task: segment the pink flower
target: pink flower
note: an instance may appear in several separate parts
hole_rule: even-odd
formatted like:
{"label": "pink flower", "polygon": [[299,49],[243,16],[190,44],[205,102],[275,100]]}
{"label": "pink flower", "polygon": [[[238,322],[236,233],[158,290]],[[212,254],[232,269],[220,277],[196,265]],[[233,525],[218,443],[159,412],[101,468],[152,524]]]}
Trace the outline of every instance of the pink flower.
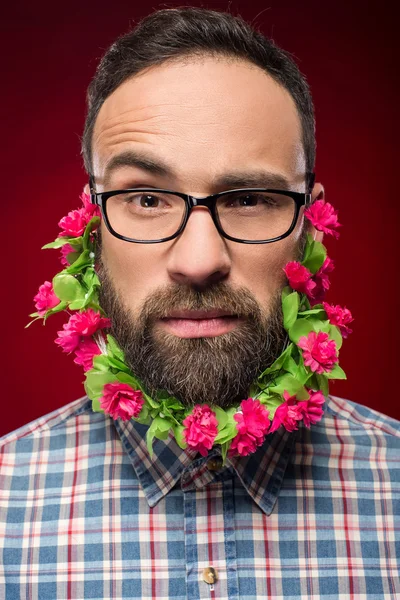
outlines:
{"label": "pink flower", "polygon": [[323,301],[323,307],[326,313],[331,324],[337,326],[345,339],[352,331],[347,325],[354,320],[351,313],[347,308],[343,308],[338,305],[334,306],[327,303]]}
{"label": "pink flower", "polygon": [[298,429],[297,424],[303,417],[301,412],[299,409],[299,404],[296,399],[296,396],[290,396],[288,392],[285,389],[283,396],[285,402],[278,407],[275,412],[270,431],[270,433],[275,432],[282,424],[287,431],[293,431]]}
{"label": "pink flower", "polygon": [[249,398],[242,401],[240,406],[242,412],[235,413],[234,419],[237,423],[238,434],[234,438],[230,447],[230,455],[238,454],[242,456],[245,456],[255,451],[257,447],[263,444],[266,435],[270,426],[269,412],[261,403],[258,399]]}
{"label": "pink flower", "polygon": [[324,297],[326,292],[330,286],[330,282],[328,274],[332,272],[334,268],[334,262],[328,256],[324,262],[320,269],[314,274],[313,279],[315,286],[313,290],[312,297],[312,305],[316,304],[321,303]]}
{"label": "pink flower", "polygon": [[316,285],[312,278],[312,273],[305,267],[298,262],[293,261],[286,264],[284,271],[288,280],[289,285],[292,289],[297,291],[301,293],[305,293],[309,298],[313,298],[313,291]]}
{"label": "pink flower", "polygon": [[139,390],[135,390],[126,383],[114,382],[103,385],[103,395],[100,400],[100,405],[102,409],[114,419],[120,418],[124,421],[128,421],[133,417],[138,417],[142,409],[144,402],[143,393]]}
{"label": "pink flower", "polygon": [[309,400],[303,401],[298,402],[297,407],[302,418],[305,426],[309,428],[311,424],[315,424],[316,422],[320,421],[323,415],[322,405],[324,404],[325,398],[321,391],[316,391],[308,390],[310,395]]}
{"label": "pink flower", "polygon": [[305,210],[304,214],[317,230],[324,232],[333,236],[337,239],[340,233],[335,230],[342,225],[338,221],[338,217],[337,213],[331,204],[324,201],[326,200],[316,200],[310,207]]}
{"label": "pink flower", "polygon": [[86,227],[90,220],[95,216],[100,216],[100,211],[98,206],[90,203],[90,196],[83,194],[81,196],[83,207],[69,212],[66,216],[61,219],[58,224],[62,230],[59,235],[59,237],[65,236],[76,237],[83,235]]}
{"label": "pink flower", "polygon": [[93,360],[94,356],[101,354],[101,351],[97,344],[93,339],[89,338],[82,338],[78,346],[75,351],[75,357],[74,362],[79,365],[83,366],[85,372],[93,368]]}
{"label": "pink flower", "polygon": [[68,267],[70,264],[67,258],[68,254],[76,252],[76,249],[70,244],[64,244],[61,248],[61,259],[60,257],[61,262],[64,267]]}
{"label": "pink flower", "polygon": [[34,298],[35,306],[39,315],[44,316],[48,310],[57,306],[60,302],[59,298],[55,295],[52,284],[48,281],[45,281],[39,288],[38,292]]}
{"label": "pink flower", "polygon": [[66,352],[70,352],[76,350],[81,341],[81,338],[90,337],[97,331],[104,328],[108,328],[112,325],[109,319],[101,317],[100,313],[95,311],[92,308],[85,311],[73,314],[67,323],[63,325],[63,330],[58,332],[58,338],[54,341]]}
{"label": "pink flower", "polygon": [[187,444],[192,448],[197,450],[202,456],[206,456],[208,452],[212,447],[216,436],[218,432],[217,428],[218,422],[215,413],[211,410],[209,406],[205,404],[206,405],[195,405],[192,411],[183,421],[185,428],[183,432]]}
{"label": "pink flower", "polygon": [[309,366],[312,371],[320,374],[326,372],[330,372],[338,360],[336,344],[334,340],[330,340],[328,334],[323,332],[317,332],[312,331],[306,336],[301,337],[297,345],[303,350],[304,365]]}

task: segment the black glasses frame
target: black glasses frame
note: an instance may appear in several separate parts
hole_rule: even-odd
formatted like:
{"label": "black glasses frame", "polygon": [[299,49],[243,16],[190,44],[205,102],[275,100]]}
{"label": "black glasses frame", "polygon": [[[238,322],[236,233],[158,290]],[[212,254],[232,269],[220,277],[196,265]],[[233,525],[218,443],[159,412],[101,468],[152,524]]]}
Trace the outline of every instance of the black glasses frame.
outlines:
{"label": "black glasses frame", "polygon": [[[231,241],[247,244],[263,244],[275,242],[288,237],[292,232],[296,225],[301,207],[311,205],[311,193],[315,177],[315,173],[309,174],[307,184],[308,192],[306,193],[265,188],[243,188],[228,190],[215,194],[200,198],[186,194],[169,190],[158,188],[133,188],[103,192],[95,192],[93,179],[91,176],[89,181],[91,202],[100,208],[104,221],[109,232],[117,238],[127,242],[147,244],[160,243],[172,240],[179,236],[185,228],[192,210],[195,206],[204,206],[208,208],[214,223],[221,236]],[[271,239],[263,240],[246,240],[232,237],[224,231],[221,225],[216,207],[216,203],[218,199],[234,192],[261,192],[259,191],[288,196],[294,200],[295,206],[295,213],[291,224],[288,230],[282,235]],[[106,204],[108,199],[116,195],[129,192],[144,192],[151,193],[160,192],[180,197],[185,201],[185,212],[179,229],[172,235],[168,237],[154,240],[144,240],[129,238],[120,234],[113,229],[107,215]]]}

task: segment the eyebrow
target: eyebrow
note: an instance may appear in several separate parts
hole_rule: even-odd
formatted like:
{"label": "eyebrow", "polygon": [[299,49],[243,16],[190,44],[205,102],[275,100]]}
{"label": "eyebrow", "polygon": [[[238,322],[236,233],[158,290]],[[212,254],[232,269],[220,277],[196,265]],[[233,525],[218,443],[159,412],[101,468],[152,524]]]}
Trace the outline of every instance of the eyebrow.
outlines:
{"label": "eyebrow", "polygon": [[[288,179],[284,175],[264,170],[257,169],[253,171],[235,171],[226,173],[213,179],[212,183],[215,188],[229,189],[253,187],[284,189],[290,189],[290,184]],[[177,175],[173,168],[159,158],[155,159],[148,155],[137,151],[126,151],[111,158],[106,165],[104,173],[104,187],[110,183],[111,175],[119,169],[126,167],[132,167],[137,168],[149,174],[164,177],[177,178]]]}

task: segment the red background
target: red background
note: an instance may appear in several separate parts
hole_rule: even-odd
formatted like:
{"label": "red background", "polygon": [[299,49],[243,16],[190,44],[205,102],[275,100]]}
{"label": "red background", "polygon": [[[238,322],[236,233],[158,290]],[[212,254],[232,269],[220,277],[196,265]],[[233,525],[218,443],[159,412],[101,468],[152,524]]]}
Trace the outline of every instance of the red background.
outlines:
{"label": "red background", "polygon": [[[83,395],[82,371],[52,343],[65,318],[53,316],[43,328],[39,322],[25,331],[29,313],[33,311],[32,298],[40,284],[59,270],[58,253],[39,249],[58,235],[57,220],[79,204],[78,197],[86,180],[80,156],[80,139],[85,115],[85,91],[100,56],[112,41],[154,8],[164,6],[145,2],[88,0],[77,3],[15,2],[2,12],[2,137],[1,259],[2,269],[2,397],[0,435]],[[263,2],[230,2],[231,11],[255,23],[293,54],[310,83],[316,107],[317,127],[317,179],[325,185],[327,199],[338,208],[343,226],[339,243],[328,241],[328,248],[336,263],[329,300],[347,305],[355,315],[354,332],[342,349],[341,362],[349,381],[333,383],[331,391],[400,419],[396,379],[397,370],[398,306],[395,284],[398,277],[398,244],[399,202],[395,190],[398,183],[398,134],[397,125],[398,34],[393,13],[383,12],[385,3],[269,0],[267,10]],[[225,10],[228,2],[207,2],[204,6]],[[180,5],[170,1],[167,8]]]}

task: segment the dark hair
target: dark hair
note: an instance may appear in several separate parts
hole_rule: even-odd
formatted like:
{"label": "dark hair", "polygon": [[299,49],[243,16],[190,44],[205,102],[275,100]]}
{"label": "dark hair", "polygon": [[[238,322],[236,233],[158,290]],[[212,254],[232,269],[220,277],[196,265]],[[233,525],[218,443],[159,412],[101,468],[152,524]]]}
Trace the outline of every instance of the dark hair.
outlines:
{"label": "dark hair", "polygon": [[169,60],[178,59],[195,55],[200,56],[212,55],[246,60],[262,68],[291,94],[299,113],[302,129],[302,139],[305,155],[307,173],[313,171],[315,160],[315,124],[313,104],[308,84],[290,55],[241,18],[227,13],[202,8],[185,7],[181,8],[159,10],[144,18],[133,30],[117,39],[106,52],[99,63],[96,73],[88,88],[87,97],[87,114],[82,141],[82,153],[87,172],[91,173],[92,156],[91,151],[92,134],[96,118],[103,103],[112,92],[127,79],[152,66],[161,64]]}

